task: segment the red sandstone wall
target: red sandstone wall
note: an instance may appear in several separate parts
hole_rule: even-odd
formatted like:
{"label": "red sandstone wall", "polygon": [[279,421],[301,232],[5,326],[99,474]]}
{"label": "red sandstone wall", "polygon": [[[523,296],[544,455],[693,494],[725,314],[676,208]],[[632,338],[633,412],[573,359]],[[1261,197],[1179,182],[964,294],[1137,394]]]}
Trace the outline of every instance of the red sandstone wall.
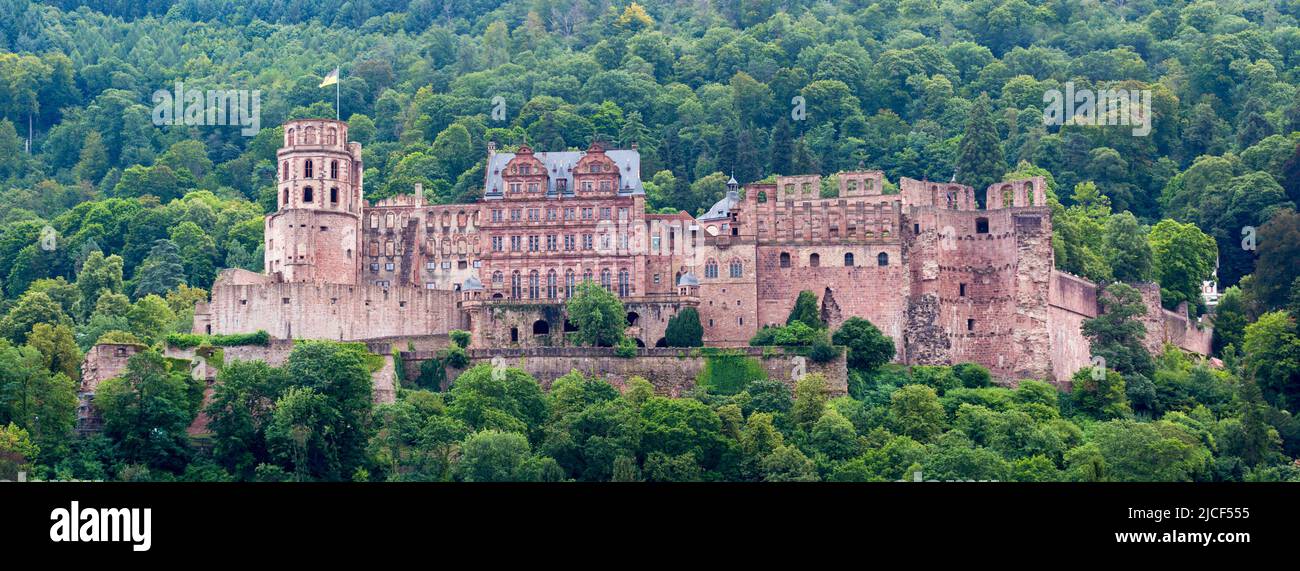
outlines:
{"label": "red sandstone wall", "polygon": [[461,326],[456,292],[410,288],[385,289],[371,286],[318,283],[278,283],[247,285],[228,284],[219,279],[212,292],[212,300],[209,304],[213,333],[222,334],[264,330],[276,338],[307,338],[345,340],[360,340],[378,337],[444,334]]}

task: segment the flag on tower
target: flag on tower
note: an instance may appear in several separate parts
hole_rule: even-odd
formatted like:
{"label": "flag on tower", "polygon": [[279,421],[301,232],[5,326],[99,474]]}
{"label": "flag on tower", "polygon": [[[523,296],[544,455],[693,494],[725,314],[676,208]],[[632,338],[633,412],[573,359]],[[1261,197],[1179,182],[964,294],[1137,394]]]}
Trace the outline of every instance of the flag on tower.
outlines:
{"label": "flag on tower", "polygon": [[337,84],[339,77],[339,68],[337,67],[325,76],[321,83],[319,87],[324,87],[330,85]]}

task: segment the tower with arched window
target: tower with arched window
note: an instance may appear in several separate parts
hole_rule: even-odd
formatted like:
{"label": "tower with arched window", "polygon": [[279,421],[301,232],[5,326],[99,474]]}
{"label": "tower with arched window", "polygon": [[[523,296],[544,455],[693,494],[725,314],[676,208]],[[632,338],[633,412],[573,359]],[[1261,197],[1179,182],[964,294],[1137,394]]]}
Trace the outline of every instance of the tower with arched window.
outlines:
{"label": "tower with arched window", "polygon": [[277,210],[265,219],[265,269],[268,274],[288,282],[356,283],[360,248],[358,239],[363,211],[361,145],[347,142],[347,124],[340,121],[324,119],[303,119],[285,123],[283,145],[278,151]]}

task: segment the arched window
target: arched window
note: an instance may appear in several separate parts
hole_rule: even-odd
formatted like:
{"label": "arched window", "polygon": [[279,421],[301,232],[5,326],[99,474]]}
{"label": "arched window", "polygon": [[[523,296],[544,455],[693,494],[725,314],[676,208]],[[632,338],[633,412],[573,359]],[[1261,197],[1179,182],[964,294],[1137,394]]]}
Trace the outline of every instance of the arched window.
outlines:
{"label": "arched window", "polygon": [[512,272],[511,295],[511,299],[520,299],[522,296],[522,282],[520,273],[517,271]]}
{"label": "arched window", "polygon": [[330,178],[334,179],[338,179],[338,160],[332,160],[330,164]]}
{"label": "arched window", "polygon": [[379,224],[378,213],[371,213],[370,218],[370,224],[371,228],[378,228]]}
{"label": "arched window", "polygon": [[282,195],[282,206],[287,206],[289,201],[289,192],[288,188],[284,188]]}
{"label": "arched window", "polygon": [[739,260],[732,260],[730,263],[730,277],[735,278],[739,278],[743,276],[743,263]]}
{"label": "arched window", "polygon": [[310,145],[316,143],[316,136],[315,127],[310,126],[305,129],[304,134],[304,143]]}
{"label": "arched window", "polygon": [[555,270],[549,270],[547,276],[547,282],[546,297],[549,299],[554,299],[557,295],[557,276]]}
{"label": "arched window", "polygon": [[304,166],[304,178],[313,178],[313,161],[309,159],[305,161]]}
{"label": "arched window", "polygon": [[492,274],[492,282],[495,287],[501,287],[504,283],[504,277],[502,272],[497,271]]}
{"label": "arched window", "polygon": [[820,256],[816,253],[811,253],[809,259],[809,267],[820,267]]}
{"label": "arched window", "polygon": [[627,269],[620,269],[618,273],[618,294],[621,298],[630,295],[630,276]]}
{"label": "arched window", "polygon": [[539,274],[535,269],[529,273],[529,299],[536,299],[540,297],[540,278]]}
{"label": "arched window", "polygon": [[285,160],[282,164],[282,180],[287,180],[289,177],[289,162]]}
{"label": "arched window", "polygon": [[878,266],[889,266],[889,258],[888,254],[884,252],[880,252],[877,257]]}
{"label": "arched window", "polygon": [[611,282],[611,271],[607,268],[601,270],[600,279],[601,286],[608,290],[612,291]]}
{"label": "arched window", "polygon": [[705,263],[705,271],[704,269],[705,278],[718,278],[718,266],[716,261],[710,260]]}
{"label": "arched window", "polygon": [[313,191],[312,187],[308,186],[304,187],[303,194],[303,200],[305,203],[309,203],[313,202]]}
{"label": "arched window", "polygon": [[337,129],[331,126],[326,132],[326,144],[331,145],[335,145],[337,142]]}
{"label": "arched window", "polygon": [[291,146],[296,143],[295,136],[295,131],[294,127],[287,130],[286,137],[286,146]]}
{"label": "arched window", "polygon": [[576,277],[574,271],[570,269],[571,270],[566,270],[565,281],[565,297],[569,298],[573,297],[576,284]]}
{"label": "arched window", "polygon": [[844,253],[844,267],[854,267],[854,255],[851,253]]}
{"label": "arched window", "polygon": [[790,254],[786,252],[782,252],[779,257],[779,264],[781,268],[787,268],[791,267],[791,259]]}
{"label": "arched window", "polygon": [[338,190],[335,186],[330,189],[330,203],[337,203],[339,199],[338,196]]}

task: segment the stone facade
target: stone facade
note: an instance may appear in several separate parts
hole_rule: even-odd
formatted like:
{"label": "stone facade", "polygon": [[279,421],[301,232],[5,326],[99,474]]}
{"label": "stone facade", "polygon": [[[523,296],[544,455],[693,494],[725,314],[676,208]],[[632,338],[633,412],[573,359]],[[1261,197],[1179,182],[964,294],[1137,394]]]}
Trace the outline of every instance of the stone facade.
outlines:
{"label": "stone facade", "polygon": [[[986,208],[978,207],[975,188],[954,184],[900,178],[897,193],[887,194],[884,172],[838,172],[833,197],[823,198],[823,178],[816,175],[783,176],[744,187],[730,180],[727,193],[702,216],[646,214],[637,148],[542,152],[525,146],[508,153],[489,145],[482,200],[470,204],[428,205],[420,195],[395,197],[369,205],[364,201],[359,144],[345,142],[347,125],[333,120],[290,121],[282,151],[279,211],[267,219],[266,273],[224,270],[213,287],[212,301],[196,307],[195,332],[229,333],[265,330],[274,337],[367,340],[441,336],[457,328],[471,331],[474,349],[568,347],[564,303],[578,282],[589,279],[620,295],[628,312],[627,334],[643,347],[662,346],[668,319],[688,306],[699,309],[706,346],[744,346],[761,326],[783,324],[801,290],[815,292],[831,328],[854,316],[867,318],[895,341],[898,361],[914,364],[980,363],[1002,381],[1041,377],[1062,382],[1088,361],[1088,346],[1078,327],[1097,312],[1096,285],[1053,270],[1052,227],[1043,177],[997,183],[984,190]],[[1208,353],[1209,331],[1160,308],[1158,290],[1147,291],[1149,344],[1158,349],[1166,340],[1193,352]]]}

